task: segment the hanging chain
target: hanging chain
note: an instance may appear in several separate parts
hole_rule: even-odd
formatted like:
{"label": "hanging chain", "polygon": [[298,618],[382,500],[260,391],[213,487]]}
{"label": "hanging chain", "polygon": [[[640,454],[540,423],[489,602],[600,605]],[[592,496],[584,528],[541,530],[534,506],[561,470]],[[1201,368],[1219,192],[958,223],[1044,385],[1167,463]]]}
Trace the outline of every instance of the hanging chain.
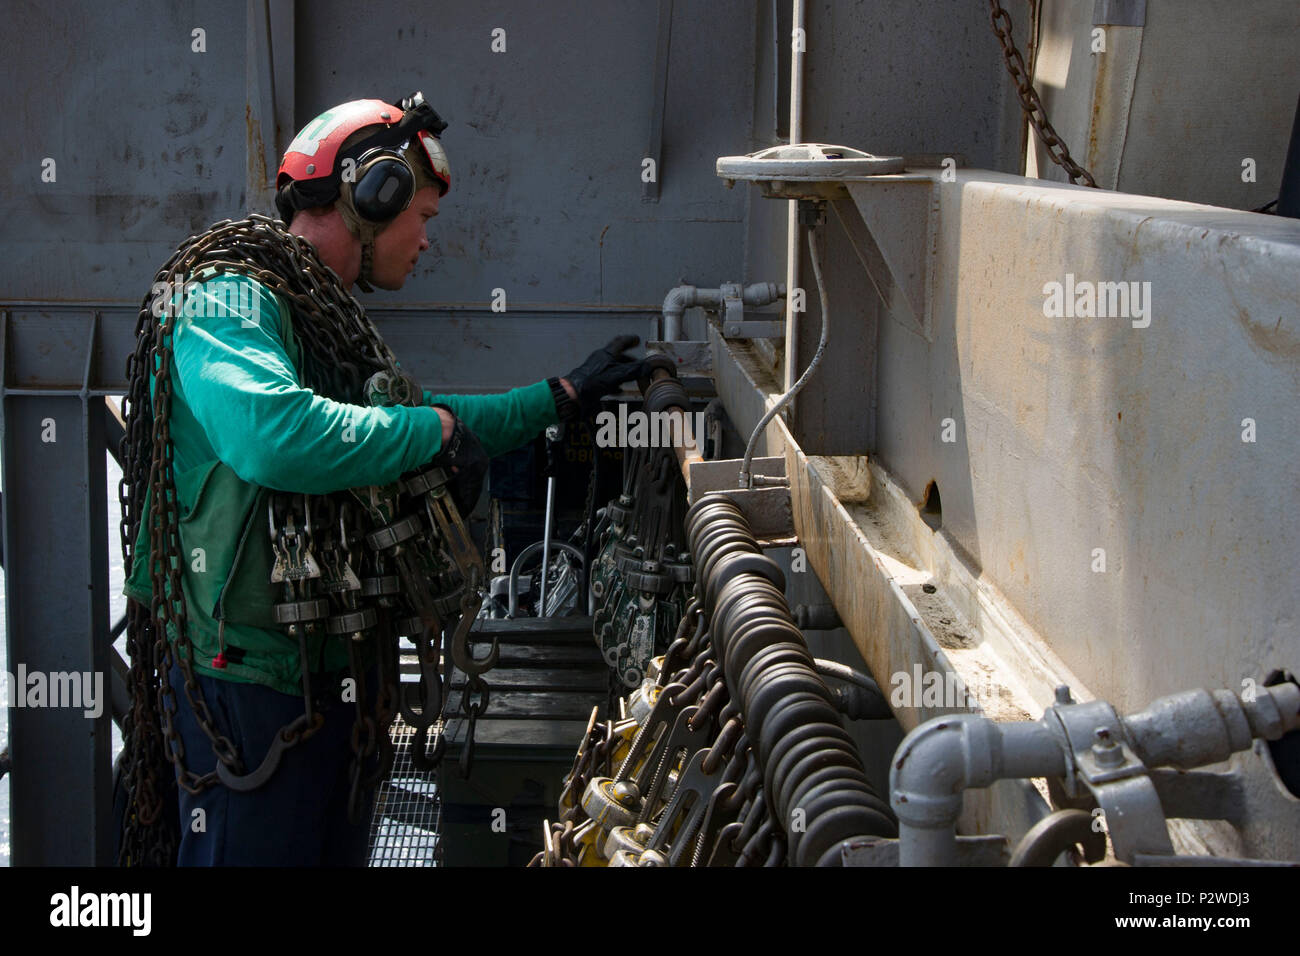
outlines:
{"label": "hanging chain", "polygon": [[1092,175],[1072,158],[1068,148],[1050,122],[1022,56],[1014,42],[1012,21],[998,0],[989,0],[991,23],[1001,46],[1008,71],[1012,78],[1025,116],[1046,148],[1051,160],[1065,170],[1071,183],[1097,188],[1097,184]]}

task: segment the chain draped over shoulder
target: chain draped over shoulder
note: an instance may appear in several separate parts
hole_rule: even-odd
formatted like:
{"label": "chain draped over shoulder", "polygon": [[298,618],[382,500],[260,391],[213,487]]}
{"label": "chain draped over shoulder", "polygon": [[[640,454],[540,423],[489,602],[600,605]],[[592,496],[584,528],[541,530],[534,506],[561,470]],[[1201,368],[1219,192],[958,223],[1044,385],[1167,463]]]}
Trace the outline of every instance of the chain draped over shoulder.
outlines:
{"label": "chain draped over shoulder", "polygon": [[[446,745],[440,733],[431,753],[426,753],[427,738],[445,714],[443,632],[457,665],[471,678],[463,706],[472,722],[487,704],[487,687],[480,675],[496,662],[496,649],[483,661],[469,655],[469,634],[483,596],[483,563],[445,486],[448,477],[436,466],[412,472],[390,485],[338,490],[326,496],[270,492],[265,520],[274,561],[269,586],[280,591],[274,619],[299,648],[305,712],[280,731],[259,766],[251,769],[216,725],[196,677],[189,633],[171,435],[172,349],[177,317],[191,283],[233,273],[258,281],[287,304],[293,333],[302,347],[299,374],[305,387],[335,401],[364,405],[419,405],[424,392],[400,367],[364,310],[308,242],[289,233],[282,222],[255,215],[240,221],[223,221],[185,242],[159,271],[138,315],[136,351],[128,357],[123,461],[121,535],[127,576],[135,560],[150,560],[151,606],[129,601],[127,634],[132,702],[125,724],[124,780],[129,800],[118,862],[131,865],[167,865],[175,852],[177,833],[164,817],[166,761],[174,765],[177,783],[193,794],[219,782],[237,792],[257,789],[275,772],[283,753],[323,727],[321,687],[313,688],[308,637],[345,641],[355,696],[349,814],[356,822],[363,810],[364,795],[387,773],[393,759],[389,727],[398,710],[416,730],[412,754],[418,766],[435,767]],[[186,768],[175,722],[176,701],[168,676],[174,662],[180,666],[186,697],[216,756],[215,770],[200,775]],[[421,673],[419,684],[399,686],[396,663],[400,636],[415,643]],[[373,700],[364,685],[373,667],[379,676]],[[137,540],[148,540],[148,555],[134,553]],[[212,665],[224,667],[225,643]]]}

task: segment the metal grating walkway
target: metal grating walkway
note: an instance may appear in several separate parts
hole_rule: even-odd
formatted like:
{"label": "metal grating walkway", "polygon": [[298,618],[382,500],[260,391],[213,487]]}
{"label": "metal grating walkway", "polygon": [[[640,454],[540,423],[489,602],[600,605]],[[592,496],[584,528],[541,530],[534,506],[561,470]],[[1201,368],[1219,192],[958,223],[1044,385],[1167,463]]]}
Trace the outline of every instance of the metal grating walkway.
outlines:
{"label": "metal grating walkway", "polygon": [[413,729],[398,715],[390,730],[395,749],[393,768],[388,778],[379,784],[372,816],[369,841],[369,865],[373,867],[439,866],[441,858],[441,796],[437,787],[437,771],[422,771],[413,767],[410,751]]}
{"label": "metal grating walkway", "polygon": [[[500,759],[534,759],[559,749],[567,766],[573,748],[582,736],[593,707],[606,706],[610,673],[592,639],[592,621],[587,616],[510,621],[480,620],[472,642],[472,655],[482,660],[493,638],[500,640],[500,660],[487,676],[492,693],[487,714],[477,722],[475,738],[480,756],[493,753]],[[443,824],[449,814],[464,813],[467,807],[454,802],[450,808],[444,807],[439,771],[420,771],[411,760],[413,729],[397,715],[390,731],[394,746],[393,770],[378,788],[371,820],[368,851],[369,866],[444,866]],[[445,659],[447,704],[445,726],[434,728],[444,734],[449,745],[442,767],[454,775],[468,725],[458,706],[466,677]],[[415,649],[404,637],[399,645],[399,676],[404,686],[419,679]]]}

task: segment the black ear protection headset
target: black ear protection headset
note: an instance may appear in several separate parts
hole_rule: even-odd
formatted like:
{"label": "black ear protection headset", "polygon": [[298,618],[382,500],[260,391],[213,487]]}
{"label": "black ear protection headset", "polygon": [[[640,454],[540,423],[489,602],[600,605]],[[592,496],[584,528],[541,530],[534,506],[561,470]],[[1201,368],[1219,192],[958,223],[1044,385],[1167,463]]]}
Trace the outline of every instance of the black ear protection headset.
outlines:
{"label": "black ear protection headset", "polygon": [[377,147],[367,151],[355,160],[355,178],[352,188],[352,205],[362,219],[375,223],[387,222],[395,217],[409,205],[415,192],[415,175],[408,162],[400,153],[385,147]]}
{"label": "black ear protection headset", "polygon": [[400,145],[414,139],[424,130],[438,137],[447,125],[424,99],[422,93],[417,92],[400,100],[404,117],[394,126],[380,131],[340,155],[338,162],[341,167],[346,159],[355,157],[355,175],[352,188],[352,203],[359,216],[370,222],[381,223],[393,219],[409,205],[416,190],[416,176],[405,156],[400,151]]}
{"label": "black ear protection headset", "polygon": [[426,131],[437,138],[448,125],[425,100],[420,91],[399,100],[404,113],[397,124],[382,129],[337,155],[331,177],[321,179],[290,182],[277,192],[276,201],[281,217],[288,223],[295,211],[329,204],[339,197],[341,183],[345,170],[350,172],[352,183],[352,205],[360,217],[368,222],[383,223],[394,218],[410,205],[416,190],[415,172],[401,151],[401,146]]}

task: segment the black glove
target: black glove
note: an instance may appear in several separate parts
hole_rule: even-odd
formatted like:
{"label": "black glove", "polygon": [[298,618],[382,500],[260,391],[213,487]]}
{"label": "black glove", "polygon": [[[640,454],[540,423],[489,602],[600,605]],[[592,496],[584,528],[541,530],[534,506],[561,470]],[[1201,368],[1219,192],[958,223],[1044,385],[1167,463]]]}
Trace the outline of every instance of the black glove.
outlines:
{"label": "black glove", "polygon": [[635,335],[620,335],[611,340],[604,348],[595,351],[577,368],[565,376],[575,389],[583,414],[589,413],[603,395],[616,390],[622,383],[638,378],[642,360],[621,353],[639,343],[639,337]]}
{"label": "black glove", "polygon": [[449,479],[447,487],[460,514],[466,520],[479,498],[490,460],[474,433],[454,413],[448,406],[440,404],[433,407],[445,409],[454,419],[452,434],[430,463],[445,470]]}

